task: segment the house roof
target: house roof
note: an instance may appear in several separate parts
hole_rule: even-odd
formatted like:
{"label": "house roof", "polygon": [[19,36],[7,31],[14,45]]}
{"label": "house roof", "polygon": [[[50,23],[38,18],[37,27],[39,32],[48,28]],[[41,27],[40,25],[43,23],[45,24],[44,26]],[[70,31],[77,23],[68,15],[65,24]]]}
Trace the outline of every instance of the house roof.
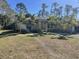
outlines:
{"label": "house roof", "polygon": [[43,21],[47,21],[48,17],[35,17],[36,20]]}

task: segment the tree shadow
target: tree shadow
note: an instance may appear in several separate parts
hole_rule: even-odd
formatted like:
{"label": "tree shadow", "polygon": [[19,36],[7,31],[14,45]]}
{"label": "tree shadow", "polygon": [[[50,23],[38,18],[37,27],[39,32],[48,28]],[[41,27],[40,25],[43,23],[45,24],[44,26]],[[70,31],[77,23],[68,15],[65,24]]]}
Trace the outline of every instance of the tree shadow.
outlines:
{"label": "tree shadow", "polygon": [[63,40],[73,39],[73,36],[70,35],[79,35],[79,33],[77,32],[73,33],[58,33],[60,36],[57,38]]}
{"label": "tree shadow", "polygon": [[6,32],[2,32],[0,35],[0,38],[11,36],[15,36],[19,34],[20,33],[18,33],[14,31],[4,31]]}

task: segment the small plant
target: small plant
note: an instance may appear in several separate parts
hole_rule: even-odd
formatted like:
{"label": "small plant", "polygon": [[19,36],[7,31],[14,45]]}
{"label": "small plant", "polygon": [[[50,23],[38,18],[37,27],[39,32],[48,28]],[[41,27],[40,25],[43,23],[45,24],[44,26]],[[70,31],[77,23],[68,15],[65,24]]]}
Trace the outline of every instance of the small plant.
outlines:
{"label": "small plant", "polygon": [[51,39],[57,39],[57,37],[56,36],[52,36]]}

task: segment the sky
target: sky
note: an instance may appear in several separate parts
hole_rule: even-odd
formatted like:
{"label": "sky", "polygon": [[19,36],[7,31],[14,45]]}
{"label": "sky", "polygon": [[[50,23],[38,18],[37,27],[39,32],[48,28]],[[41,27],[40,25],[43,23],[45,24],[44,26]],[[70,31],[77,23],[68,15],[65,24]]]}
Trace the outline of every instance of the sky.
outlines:
{"label": "sky", "polygon": [[79,7],[79,1],[77,0],[7,0],[7,1],[11,8],[15,10],[16,6],[16,4],[21,2],[25,4],[28,11],[29,12],[33,14],[37,14],[40,9],[41,9],[41,5],[42,3],[46,3],[48,7],[47,10],[50,11],[51,4],[55,2],[57,2],[64,7],[66,4],[72,5],[74,7]]}

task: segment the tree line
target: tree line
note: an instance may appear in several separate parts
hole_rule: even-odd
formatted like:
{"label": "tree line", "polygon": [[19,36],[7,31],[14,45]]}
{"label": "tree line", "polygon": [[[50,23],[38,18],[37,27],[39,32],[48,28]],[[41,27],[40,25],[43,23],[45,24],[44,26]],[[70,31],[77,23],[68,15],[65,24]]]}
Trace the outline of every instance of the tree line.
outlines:
{"label": "tree line", "polygon": [[[78,24],[77,18],[79,10],[79,7],[72,8],[74,7],[71,5],[65,5],[65,7],[62,6],[56,2],[54,2],[51,6],[50,12],[47,11],[48,6],[44,3],[42,4],[41,8],[38,12],[38,15],[33,14],[29,13],[24,3],[17,3],[16,6],[15,10],[16,9],[14,16],[13,14],[14,18],[13,19],[9,15],[5,14],[0,14],[0,25],[1,25],[3,29],[9,29],[20,32],[20,33],[23,32],[36,32],[40,33],[45,32],[68,32],[73,33],[71,32],[76,32],[76,30],[75,29]],[[13,23],[12,21],[14,19]]]}

